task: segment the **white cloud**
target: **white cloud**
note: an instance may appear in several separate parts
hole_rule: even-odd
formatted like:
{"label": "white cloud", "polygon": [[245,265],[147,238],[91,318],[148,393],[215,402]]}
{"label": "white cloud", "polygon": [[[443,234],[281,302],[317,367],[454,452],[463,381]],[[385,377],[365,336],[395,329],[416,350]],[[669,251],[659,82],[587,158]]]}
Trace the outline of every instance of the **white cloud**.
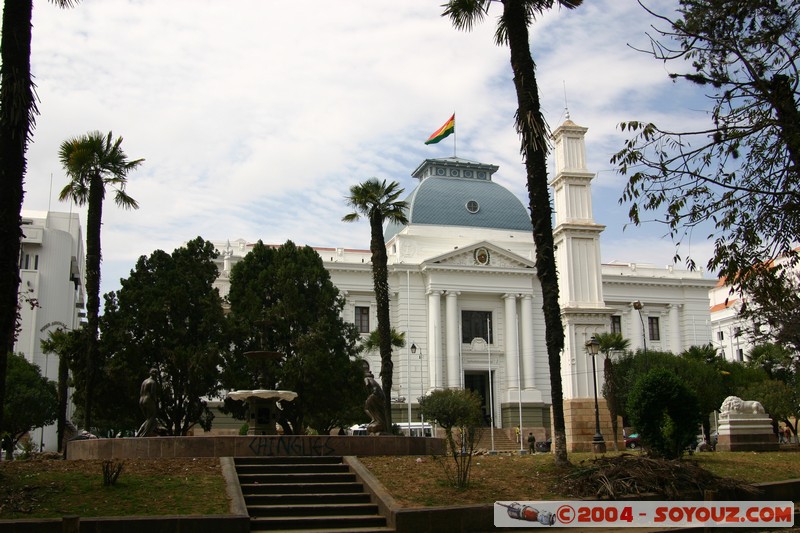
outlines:
{"label": "white cloud", "polygon": [[[137,257],[159,248],[169,250],[198,235],[211,239],[231,238],[359,248],[368,247],[367,224],[342,224],[348,187],[371,176],[397,180],[409,191],[416,185],[410,174],[423,159],[453,155],[452,139],[430,147],[422,142],[455,111],[457,115],[458,156],[500,165],[496,179],[526,200],[524,172],[512,120],[516,106],[507,49],[493,44],[497,7],[493,5],[488,18],[469,32],[456,31],[441,13],[440,1],[341,0],[315,3],[242,0],[231,4],[206,0],[87,0],[66,11],[45,2],[35,5],[32,65],[41,101],[41,114],[29,152],[26,209],[70,209],[54,199],[66,180],[57,159],[58,146],[64,139],[96,130],[122,135],[128,156],[147,160],[130,178],[128,191],[141,205],[140,211],[121,211],[109,204],[104,213],[104,291],[116,288],[116,277],[127,275]],[[649,239],[653,230],[636,228],[622,232],[628,209],[616,205],[624,180],[612,171],[608,160],[625,139],[616,128],[619,121],[636,118],[685,122],[685,93],[667,79],[664,66],[627,45],[645,46],[651,18],[634,2],[598,0],[573,11],[548,12],[531,27],[531,42],[544,109],[551,128],[563,121],[566,95],[572,120],[591,129],[586,139],[590,170],[600,173],[594,185],[596,220],[608,226],[603,241],[605,259],[613,248],[634,249],[627,240]],[[668,264],[673,252],[663,248],[651,262]],[[665,12],[675,0],[648,2]]]}

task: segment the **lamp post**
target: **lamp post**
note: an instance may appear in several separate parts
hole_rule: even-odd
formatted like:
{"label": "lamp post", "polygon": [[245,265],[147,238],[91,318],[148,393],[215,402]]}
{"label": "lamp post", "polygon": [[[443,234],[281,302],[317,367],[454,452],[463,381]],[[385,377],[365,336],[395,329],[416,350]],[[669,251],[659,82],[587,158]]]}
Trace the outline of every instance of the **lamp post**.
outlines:
{"label": "lamp post", "polygon": [[[422,348],[420,348],[419,353],[419,397],[425,396],[425,384],[422,378]],[[419,418],[422,423],[422,427],[420,429],[420,435],[425,436],[425,417],[422,413],[422,411],[420,408]],[[412,342],[411,345],[411,353],[416,355],[417,351],[417,345]]]}
{"label": "lamp post", "polygon": [[642,328],[643,350],[645,361],[645,366],[647,370],[647,354],[646,333],[645,326],[642,313],[643,305],[641,301],[637,300],[632,303],[634,309],[638,311]]}
{"label": "lamp post", "polygon": [[600,430],[598,398],[597,393],[597,382],[595,358],[599,351],[599,345],[600,345],[595,336],[592,336],[591,340],[587,341],[585,346],[587,352],[590,356],[592,361],[592,374],[594,390],[595,418],[596,432],[592,440],[592,447],[593,453],[606,453],[606,445]]}
{"label": "lamp post", "polygon": [[[412,408],[411,404],[412,400],[411,385],[411,363],[410,365],[411,356],[414,352],[413,348],[408,349],[411,353],[407,355],[406,367],[407,377],[407,400],[406,398],[407,406],[407,418],[408,436],[411,437],[412,435],[411,422]],[[414,346],[412,342],[412,347]]]}

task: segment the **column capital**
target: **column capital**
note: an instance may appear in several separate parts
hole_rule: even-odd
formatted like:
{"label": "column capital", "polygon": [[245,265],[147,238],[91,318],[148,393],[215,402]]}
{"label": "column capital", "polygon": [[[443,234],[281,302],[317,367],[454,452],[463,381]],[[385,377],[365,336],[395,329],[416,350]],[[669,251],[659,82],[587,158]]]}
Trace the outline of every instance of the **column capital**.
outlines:
{"label": "column capital", "polygon": [[516,300],[516,299],[519,295],[515,293],[506,293],[502,295],[503,300],[504,299],[512,299]]}
{"label": "column capital", "polygon": [[460,291],[448,290],[446,292],[446,296],[449,297],[456,297],[460,295],[461,293]]}
{"label": "column capital", "polygon": [[425,293],[429,296],[441,296],[443,292],[442,290],[434,289],[430,289]]}

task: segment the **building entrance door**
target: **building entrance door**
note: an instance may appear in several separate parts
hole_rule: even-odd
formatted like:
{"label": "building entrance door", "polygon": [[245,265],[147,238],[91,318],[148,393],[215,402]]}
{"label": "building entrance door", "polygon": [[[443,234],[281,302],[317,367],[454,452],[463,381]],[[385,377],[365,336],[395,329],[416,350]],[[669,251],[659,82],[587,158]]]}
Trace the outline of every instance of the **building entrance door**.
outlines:
{"label": "building entrance door", "polygon": [[485,425],[489,426],[491,422],[491,416],[490,412],[492,404],[490,400],[490,389],[489,385],[490,373],[487,371],[465,371],[464,376],[464,380],[465,388],[473,391],[481,397],[481,408]]}

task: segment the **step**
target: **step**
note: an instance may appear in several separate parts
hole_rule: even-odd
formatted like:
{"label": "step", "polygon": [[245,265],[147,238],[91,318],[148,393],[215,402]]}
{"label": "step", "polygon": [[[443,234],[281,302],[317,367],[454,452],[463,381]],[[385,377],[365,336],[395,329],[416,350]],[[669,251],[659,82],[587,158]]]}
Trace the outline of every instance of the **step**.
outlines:
{"label": "step", "polygon": [[258,483],[246,484],[240,483],[243,495],[246,496],[253,494],[298,494],[321,493],[358,493],[363,491],[363,484],[358,482],[351,482],[347,483],[306,483],[284,484],[262,484]]}
{"label": "step", "polygon": [[320,473],[293,473],[271,474],[238,474],[240,484],[287,484],[320,483],[331,483],[354,482],[356,478],[355,474],[348,472],[343,472],[327,473],[324,472]]}
{"label": "step", "polygon": [[361,492],[356,492],[352,493],[313,493],[291,494],[279,493],[281,494],[253,494],[245,495],[244,499],[247,506],[276,505],[305,504],[310,500],[322,504],[343,504],[370,503],[370,497],[367,493]]}
{"label": "step", "polygon": [[343,503],[327,504],[311,500],[307,500],[305,504],[273,505],[248,505],[247,509],[251,517],[292,517],[325,516],[340,515],[344,516],[357,515],[378,515],[378,505],[369,503],[341,504]]}
{"label": "step", "polygon": [[377,515],[328,516],[321,515],[319,516],[293,517],[251,517],[250,524],[251,531],[258,530],[269,530],[280,529],[310,531],[322,528],[337,528],[351,531],[355,528],[376,527],[386,527],[386,520],[383,516]]}
{"label": "step", "polygon": [[284,465],[289,464],[337,464],[342,463],[342,456],[250,456],[246,457],[235,457],[234,462],[237,466],[241,465],[262,464],[280,464]]}
{"label": "step", "polygon": [[349,472],[349,466],[341,463],[331,464],[244,464],[235,466],[238,474],[250,474],[263,473],[267,474],[284,473],[326,473]]}
{"label": "step", "polygon": [[[303,530],[304,533],[394,533],[394,529],[387,526],[383,527],[345,527],[341,528],[337,527],[331,527],[308,529]],[[269,531],[272,533],[297,533],[297,529],[259,529],[251,527],[250,531]]]}

